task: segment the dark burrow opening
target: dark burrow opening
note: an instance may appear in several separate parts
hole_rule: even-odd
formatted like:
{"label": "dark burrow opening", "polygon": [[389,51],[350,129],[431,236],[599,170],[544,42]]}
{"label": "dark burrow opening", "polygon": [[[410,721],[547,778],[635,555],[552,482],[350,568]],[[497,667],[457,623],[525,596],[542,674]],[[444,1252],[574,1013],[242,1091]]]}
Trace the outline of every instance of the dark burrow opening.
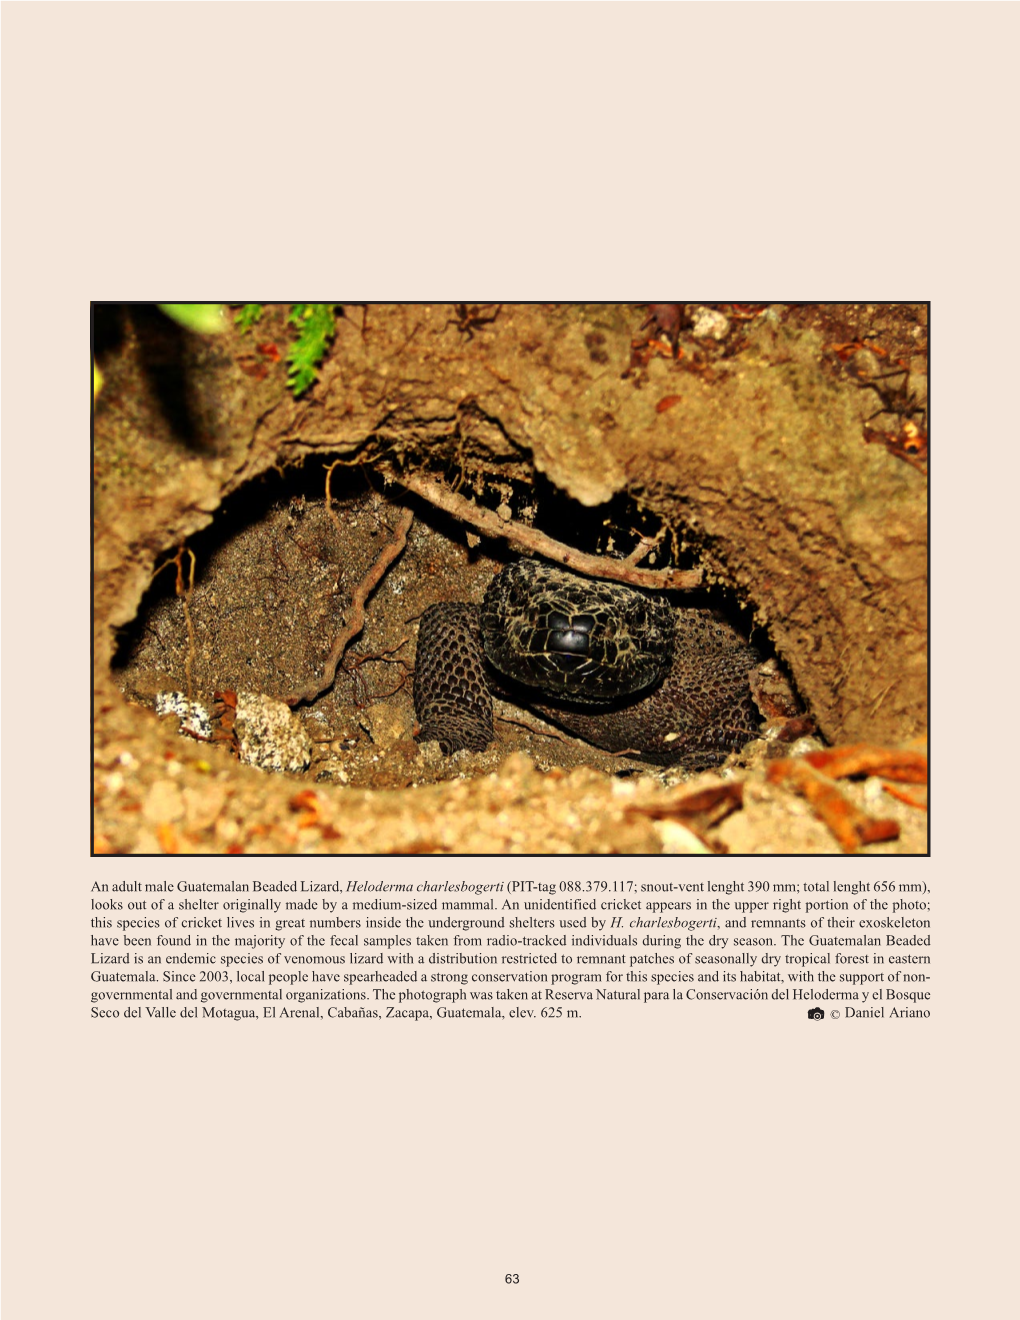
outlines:
{"label": "dark burrow opening", "polygon": [[[285,770],[309,780],[367,787],[399,787],[492,770],[516,747],[543,765],[591,765],[615,775],[656,772],[654,767],[569,737],[532,712],[497,701],[494,745],[485,752],[443,756],[436,743],[417,743],[412,688],[418,621],[429,605],[449,601],[480,602],[495,572],[527,551],[481,535],[365,467],[335,466],[329,476],[331,505],[325,499],[329,459],[316,460],[253,480],[223,502],[210,526],[160,561],[134,619],[119,632],[113,674],[127,697],[178,721],[190,736],[226,742],[239,753],[234,704],[240,696],[245,719],[259,728],[240,740],[240,757],[266,770]],[[592,509],[566,498],[541,476],[528,480],[510,466],[470,475],[460,492],[512,523],[530,526],[585,553],[624,559],[645,539],[643,568],[694,568],[697,554],[680,527],[666,525],[638,500],[623,495]],[[367,599],[364,627],[347,646],[334,683],[316,699],[296,705],[288,727],[251,710],[252,693],[280,701],[321,675],[332,643],[346,620],[357,588],[391,539],[402,507],[415,512],[405,547]],[[753,626],[753,610],[721,585],[668,595],[677,606],[711,610],[767,658],[775,656],[766,632]],[[437,467],[435,471],[452,489],[463,474]],[[196,719],[189,702],[201,703],[211,720]]]}

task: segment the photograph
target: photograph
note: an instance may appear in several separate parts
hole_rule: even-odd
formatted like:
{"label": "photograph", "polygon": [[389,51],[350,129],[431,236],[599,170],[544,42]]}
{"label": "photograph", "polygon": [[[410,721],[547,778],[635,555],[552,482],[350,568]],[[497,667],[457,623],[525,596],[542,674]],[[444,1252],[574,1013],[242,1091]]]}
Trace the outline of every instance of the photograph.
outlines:
{"label": "photograph", "polygon": [[94,855],[520,854],[926,854],[927,848],[928,600],[928,303],[711,302],[707,303],[93,303]]}

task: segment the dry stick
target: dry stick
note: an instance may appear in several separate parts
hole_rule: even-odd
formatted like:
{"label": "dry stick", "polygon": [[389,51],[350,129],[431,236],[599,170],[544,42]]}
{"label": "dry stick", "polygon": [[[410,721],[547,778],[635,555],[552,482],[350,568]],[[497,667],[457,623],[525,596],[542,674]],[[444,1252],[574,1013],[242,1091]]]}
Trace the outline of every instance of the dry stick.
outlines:
{"label": "dry stick", "polygon": [[637,545],[623,561],[629,565],[636,566],[645,558],[660,544],[664,537],[666,528],[662,527],[654,538],[642,536]]}
{"label": "dry stick", "polygon": [[472,525],[487,536],[501,538],[552,561],[557,562],[588,576],[614,580],[640,587],[659,589],[685,590],[701,586],[702,570],[642,569],[620,560],[611,560],[587,554],[554,540],[537,530],[512,522],[504,522],[493,512],[475,504],[438,483],[424,478],[418,474],[404,473],[393,478],[396,482],[458,520]]}
{"label": "dry stick", "polygon": [[[585,741],[551,728],[541,728],[521,720],[497,715],[494,717],[497,722],[514,725],[534,734],[557,739],[569,743],[576,743]],[[628,748],[615,752],[606,752],[610,757],[641,756],[640,750]]]}
{"label": "dry stick", "polygon": [[355,589],[349,619],[335,639],[326,662],[321,681],[312,680],[302,688],[281,700],[292,707],[302,702],[310,702],[332,687],[340,661],[349,642],[362,629],[365,619],[364,607],[368,596],[378,584],[388,567],[404,549],[408,532],[413,520],[413,511],[404,509],[394,531],[393,539],[385,545],[372,567]]}
{"label": "dry stick", "polygon": [[498,722],[516,726],[536,735],[553,738],[567,742],[576,741],[558,730],[541,728],[521,720],[497,715],[493,718]]}

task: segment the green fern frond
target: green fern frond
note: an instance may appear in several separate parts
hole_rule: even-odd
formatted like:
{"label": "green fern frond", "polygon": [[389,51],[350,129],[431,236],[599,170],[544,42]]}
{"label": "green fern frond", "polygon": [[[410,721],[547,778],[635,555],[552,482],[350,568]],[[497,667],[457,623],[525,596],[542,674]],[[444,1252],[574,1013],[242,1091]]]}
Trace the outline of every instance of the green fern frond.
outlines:
{"label": "green fern frond", "polygon": [[265,305],[248,303],[243,305],[235,315],[235,323],[243,334],[251,330],[260,319]]}
{"label": "green fern frond", "polygon": [[336,333],[335,303],[311,303],[307,304],[293,304],[288,317],[289,323],[298,329],[298,337],[288,351],[288,383],[296,398],[305,391],[317,378],[319,366]]}

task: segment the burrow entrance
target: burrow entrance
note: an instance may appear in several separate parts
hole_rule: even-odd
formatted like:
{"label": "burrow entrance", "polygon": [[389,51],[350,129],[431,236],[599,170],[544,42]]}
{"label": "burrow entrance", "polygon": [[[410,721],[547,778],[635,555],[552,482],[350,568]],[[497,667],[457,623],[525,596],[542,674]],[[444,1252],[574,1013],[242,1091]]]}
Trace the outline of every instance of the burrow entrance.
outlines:
{"label": "burrow entrance", "polygon": [[[404,508],[414,513],[406,545],[367,600],[364,626],[347,647],[329,689],[293,707],[307,740],[307,766],[301,754],[257,757],[261,769],[281,769],[308,782],[392,789],[491,771],[513,750],[525,751],[540,767],[589,765],[619,777],[648,773],[677,777],[631,757],[615,757],[566,734],[530,711],[499,701],[496,712],[496,743],[488,751],[443,757],[434,743],[415,743],[412,685],[418,619],[427,606],[440,601],[480,601],[493,574],[522,551],[478,533],[414,495],[386,483],[374,470],[336,465],[326,456],[251,482],[224,501],[210,526],[189,539],[181,555],[164,555],[134,619],[120,631],[111,671],[128,699],[177,718],[198,738],[212,736],[209,727],[191,720],[181,697],[214,709],[218,693],[254,693],[282,700],[321,679],[331,645],[350,614],[355,591],[390,540]],[[571,501],[540,476],[530,483],[510,476],[476,480],[469,492],[475,505],[593,555],[625,558],[640,550],[644,567],[693,569],[696,559],[679,530],[624,495],[591,509]],[[752,610],[719,584],[669,594],[677,606],[712,609],[767,657],[774,654],[766,632],[754,626]],[[448,490],[457,484],[456,472],[437,471]]]}

